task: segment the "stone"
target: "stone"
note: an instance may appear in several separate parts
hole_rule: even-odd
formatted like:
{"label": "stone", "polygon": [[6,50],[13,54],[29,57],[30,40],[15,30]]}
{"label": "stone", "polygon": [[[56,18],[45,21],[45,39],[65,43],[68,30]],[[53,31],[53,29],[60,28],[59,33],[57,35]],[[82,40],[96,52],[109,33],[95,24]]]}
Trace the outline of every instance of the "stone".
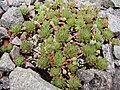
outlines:
{"label": "stone", "polygon": [[120,65],[120,60],[115,60],[115,62],[114,62],[117,67],[119,67]]}
{"label": "stone", "polygon": [[4,12],[0,7],[0,18]]}
{"label": "stone", "polygon": [[7,11],[9,8],[9,4],[8,6],[7,0],[1,0],[0,3],[0,8],[1,6],[2,10]]}
{"label": "stone", "polygon": [[11,43],[15,45],[21,45],[22,43],[21,39],[20,39],[17,37],[15,37],[12,41]]}
{"label": "stone", "polygon": [[10,82],[10,90],[61,90],[56,87],[47,82],[41,78],[39,74],[30,69],[24,69],[20,67],[18,67],[14,69],[15,70],[11,72],[9,76]]}
{"label": "stone", "polygon": [[120,0],[112,0],[112,1],[115,5],[115,7],[120,7]]}
{"label": "stone", "polygon": [[14,59],[18,56],[20,56],[20,48],[19,47],[14,45],[12,50],[11,50],[10,54],[12,58],[13,59]]}
{"label": "stone", "polygon": [[110,0],[88,0],[91,2],[95,4],[95,6],[99,7],[103,7],[107,8],[111,7],[115,7],[114,3]]}
{"label": "stone", "polygon": [[83,87],[82,85],[81,90],[110,90],[112,86],[112,78],[110,74],[104,71],[102,71],[95,69],[81,70],[79,69],[76,73],[76,77],[80,78],[80,79],[83,84]]}
{"label": "stone", "polygon": [[120,59],[120,46],[114,46],[114,54],[117,59]]}
{"label": "stone", "polygon": [[10,6],[18,7],[22,5],[23,4],[30,5],[31,4],[35,4],[33,3],[37,0],[7,0],[7,2],[8,2]]}
{"label": "stone", "polygon": [[0,27],[0,38],[8,37],[8,33],[6,32],[8,32],[6,28],[2,27]]}
{"label": "stone", "polygon": [[1,58],[0,61],[0,68],[3,68],[5,72],[6,71],[9,71],[14,70],[15,66],[15,65],[10,58],[9,54],[8,53],[4,53]]}
{"label": "stone", "polygon": [[1,84],[0,83],[1,89],[0,90],[9,90],[10,86],[9,88],[9,78],[7,76],[3,76],[0,80]]}
{"label": "stone", "polygon": [[113,75],[115,72],[115,68],[113,55],[112,50],[112,45],[108,44],[104,44],[106,45],[102,45],[102,48],[104,59],[105,57],[108,62],[108,65],[107,72],[111,73]]}
{"label": "stone", "polygon": [[114,8],[113,13],[115,16],[119,16],[120,19],[120,9],[115,9]]}
{"label": "stone", "polygon": [[108,24],[109,22],[108,26],[111,31],[115,33],[120,32],[120,17],[110,14],[108,14]]}
{"label": "stone", "polygon": [[6,28],[10,28],[11,26],[16,24],[21,25],[24,21],[24,19],[20,11],[17,7],[12,7],[8,9],[2,16],[0,20],[0,25]]}
{"label": "stone", "polygon": [[4,38],[8,38],[7,29],[3,28],[5,27],[0,27],[0,46],[3,45],[3,40]]}
{"label": "stone", "polygon": [[120,67],[115,69],[117,70],[116,71],[113,78],[113,82],[112,89],[110,90],[120,90]]}

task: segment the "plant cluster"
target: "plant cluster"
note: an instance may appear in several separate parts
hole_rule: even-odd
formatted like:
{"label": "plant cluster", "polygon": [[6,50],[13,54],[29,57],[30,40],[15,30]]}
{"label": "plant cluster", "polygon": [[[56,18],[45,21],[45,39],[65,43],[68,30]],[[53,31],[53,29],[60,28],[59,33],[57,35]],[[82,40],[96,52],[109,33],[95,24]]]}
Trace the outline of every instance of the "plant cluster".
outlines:
{"label": "plant cluster", "polygon": [[[84,6],[81,8],[76,7],[74,2],[72,2],[64,3],[63,0],[55,0],[55,2],[47,2],[42,5],[38,2],[35,3],[34,8],[36,12],[35,16],[29,20],[23,23],[23,25],[21,26],[16,25],[11,28],[11,33],[15,35],[20,35],[24,33],[25,33],[26,37],[32,37],[33,34],[38,34],[40,37],[38,43],[39,48],[40,46],[39,53],[39,57],[37,57],[36,62],[36,63],[39,68],[47,70],[49,73],[53,78],[51,82],[54,85],[62,89],[69,90],[77,90],[80,86],[80,81],[79,79],[75,77],[76,70],[78,69],[77,63],[77,59],[81,58],[81,59],[85,60],[85,64],[82,66],[89,68],[94,68],[102,70],[106,70],[108,62],[107,61],[102,55],[101,49],[103,42],[108,44],[117,45],[118,43],[113,34],[108,28],[108,22],[106,18],[105,19],[97,18],[97,15],[99,11],[99,9],[93,6]],[[29,56],[30,53],[33,53],[33,48],[36,46],[33,46],[28,39],[24,40],[23,40],[21,46],[20,44],[21,53]],[[20,56],[21,57],[18,57],[14,60],[16,64],[16,65],[20,66],[23,64],[24,58]],[[25,8],[22,8],[21,11],[23,15],[27,14],[28,13]]]}

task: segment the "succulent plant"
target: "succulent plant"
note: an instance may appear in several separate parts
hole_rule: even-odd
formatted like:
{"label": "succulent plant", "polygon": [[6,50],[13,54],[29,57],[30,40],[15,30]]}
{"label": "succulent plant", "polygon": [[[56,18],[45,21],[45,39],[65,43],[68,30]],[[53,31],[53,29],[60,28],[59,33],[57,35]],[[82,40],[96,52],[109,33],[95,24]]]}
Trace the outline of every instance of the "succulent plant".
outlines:
{"label": "succulent plant", "polygon": [[59,68],[53,67],[52,69],[51,67],[50,74],[53,76],[59,76],[61,73],[61,69]]}
{"label": "succulent plant", "polygon": [[19,34],[21,27],[20,25],[14,25],[13,27],[12,25],[10,32],[11,32],[15,35]]}
{"label": "succulent plant", "polygon": [[[20,46],[21,51],[20,53],[25,55],[23,59],[33,55],[32,59],[34,60],[35,59],[36,64],[39,68],[47,70],[49,73],[53,78],[51,83],[56,86],[64,90],[77,90],[80,86],[80,80],[75,77],[75,73],[78,69],[78,67],[77,63],[81,63],[82,61],[82,67],[93,68],[99,69],[102,70],[106,70],[107,68],[107,60],[103,57],[102,52],[102,44],[106,44],[106,43],[110,44],[115,45],[119,44],[117,39],[116,41],[116,35],[113,35],[113,32],[108,29],[108,21],[106,18],[102,19],[97,17],[97,15],[100,10],[100,9],[93,6],[92,5],[88,6],[80,5],[82,6],[76,8],[76,4],[70,0],[67,3],[62,0],[54,0],[53,2],[49,2],[45,1],[45,2],[42,6],[42,3],[36,2],[34,5],[35,12],[35,16],[27,18],[27,21],[24,22],[22,26],[16,25],[11,28],[11,33],[15,36],[21,37],[22,35],[20,34],[26,33],[25,35],[26,39],[22,39],[22,43]],[[18,66],[23,66],[23,60],[20,58],[18,58],[17,63]],[[34,44],[34,40],[31,40],[34,38],[30,38],[35,34],[39,35],[38,36],[36,44]],[[24,17],[28,15],[26,9],[22,7],[21,12],[22,12]],[[10,49],[4,46],[0,48],[5,52],[10,51]],[[34,58],[34,57],[33,53],[36,53],[37,57]]]}
{"label": "succulent plant", "polygon": [[72,58],[77,56],[78,52],[78,48],[73,44],[68,43],[64,50],[64,55],[69,58]]}
{"label": "succulent plant", "polygon": [[0,47],[1,51],[2,52],[10,52],[12,49],[12,44],[7,45],[9,46],[3,46],[5,45],[1,46],[1,49]]}
{"label": "succulent plant", "polygon": [[68,41],[70,36],[71,35],[69,35],[67,30],[60,30],[56,32],[55,36],[56,40],[63,43]]}
{"label": "succulent plant", "polygon": [[58,67],[64,65],[65,60],[65,56],[64,58],[61,51],[59,51],[55,53],[54,60],[54,66]]}
{"label": "succulent plant", "polygon": [[102,70],[106,70],[108,65],[108,63],[106,59],[104,58],[98,58],[96,64],[96,68]]}
{"label": "succulent plant", "polygon": [[95,46],[93,45],[88,45],[90,44],[83,46],[82,50],[85,55],[88,55],[96,53],[95,52]]}
{"label": "succulent plant", "polygon": [[113,34],[112,31],[108,30],[110,29],[105,29],[102,34],[103,34],[103,37],[108,40],[112,38]]}
{"label": "succulent plant", "polygon": [[52,32],[52,28],[51,30],[49,24],[46,20],[46,22],[44,22],[42,27],[40,28],[39,33],[41,37],[46,39],[47,38],[49,37]]}
{"label": "succulent plant", "polygon": [[24,61],[24,57],[22,56],[18,56],[13,60],[16,65],[19,66],[23,65]]}
{"label": "succulent plant", "polygon": [[71,73],[75,73],[76,71],[77,69],[78,71],[78,66],[73,64],[70,64],[67,66],[69,70]]}
{"label": "succulent plant", "polygon": [[45,69],[49,67],[50,61],[47,56],[42,56],[37,60],[38,62],[38,66],[43,69]]}
{"label": "succulent plant", "polygon": [[23,15],[25,15],[29,13],[28,8],[26,7],[20,7],[20,10]]}
{"label": "succulent plant", "polygon": [[80,80],[79,79],[74,77],[75,78],[71,78],[67,81],[69,85],[70,90],[71,89],[78,90],[78,89],[80,86]]}
{"label": "succulent plant", "polygon": [[27,21],[23,23],[24,30],[29,33],[30,32],[34,31],[35,29],[35,25],[33,21]]}
{"label": "succulent plant", "polygon": [[86,61],[90,64],[94,65],[97,61],[97,57],[94,55],[89,55],[88,57],[87,55]]}
{"label": "succulent plant", "polygon": [[30,53],[32,50],[33,45],[28,41],[27,40],[23,40],[21,45],[20,46],[22,53]]}
{"label": "succulent plant", "polygon": [[66,83],[65,82],[64,78],[55,77],[55,79],[54,77],[51,83],[56,86],[60,88],[64,88]]}
{"label": "succulent plant", "polygon": [[112,39],[112,45],[119,45],[119,40],[117,39]]}

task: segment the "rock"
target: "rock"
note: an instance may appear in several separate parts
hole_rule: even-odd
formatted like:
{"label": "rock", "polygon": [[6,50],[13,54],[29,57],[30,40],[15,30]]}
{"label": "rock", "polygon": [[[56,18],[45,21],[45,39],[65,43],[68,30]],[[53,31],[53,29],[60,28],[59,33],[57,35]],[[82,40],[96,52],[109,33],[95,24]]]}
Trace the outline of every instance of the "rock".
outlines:
{"label": "rock", "polygon": [[57,88],[44,80],[39,76],[39,74],[30,69],[25,69],[18,67],[14,69],[15,70],[11,72],[9,76],[10,82],[10,90],[61,90]]}
{"label": "rock", "polygon": [[10,54],[12,58],[13,59],[14,59],[18,56],[20,56],[20,48],[14,45],[12,50],[11,50]]}
{"label": "rock", "polygon": [[115,5],[115,7],[120,7],[120,0],[112,0],[112,1]]}
{"label": "rock", "polygon": [[95,6],[99,7],[103,7],[107,8],[111,7],[115,7],[114,3],[110,0],[88,0],[91,2],[95,4]]}
{"label": "rock", "polygon": [[119,16],[120,19],[120,9],[115,9],[114,8],[113,13],[115,16]]}
{"label": "rock", "polygon": [[7,0],[1,0],[0,3],[0,8],[1,6],[2,10],[7,11],[9,8],[9,4],[8,6]]}
{"label": "rock", "polygon": [[114,46],[114,54],[117,59],[120,59],[120,46]]}
{"label": "rock", "polygon": [[0,38],[8,37],[7,29],[3,27],[0,27]]}
{"label": "rock", "polygon": [[24,0],[7,0],[8,4],[11,6],[18,7],[22,5],[23,2],[24,4]]}
{"label": "rock", "polygon": [[6,76],[5,76],[1,78],[0,81],[2,84],[0,84],[1,88],[0,90],[8,90],[10,88],[9,85],[9,78]]}
{"label": "rock", "polygon": [[104,45],[102,45],[102,48],[104,59],[105,57],[108,62],[108,65],[107,72],[111,73],[113,75],[115,72],[114,60],[112,50],[112,45],[108,44]]}
{"label": "rock", "polygon": [[113,32],[120,32],[120,17],[110,14],[108,14],[108,20],[109,26],[108,24],[109,29]]}
{"label": "rock", "polygon": [[17,37],[15,37],[12,41],[11,43],[15,45],[21,45],[22,43],[22,41]]}
{"label": "rock", "polygon": [[2,16],[1,20],[0,21],[0,25],[6,28],[11,28],[9,27],[15,24],[21,25],[24,21],[24,19],[21,13],[17,7],[12,7],[8,9],[7,12],[5,12]]}
{"label": "rock", "polygon": [[117,68],[116,71],[115,75],[114,73],[113,82],[112,89],[110,90],[120,90],[120,68]]}
{"label": "rock", "polygon": [[0,47],[3,43],[3,38],[7,38],[8,36],[7,31],[8,30],[3,27],[0,27]]}
{"label": "rock", "polygon": [[1,17],[4,11],[0,8],[0,17]]}
{"label": "rock", "polygon": [[82,89],[80,90],[110,90],[112,83],[112,78],[110,74],[104,71],[97,70],[95,69],[91,69],[87,70],[78,70],[76,74],[77,77],[81,79],[80,80],[83,82],[83,86],[81,87]]}
{"label": "rock", "polygon": [[5,72],[6,71],[9,71],[14,70],[15,66],[15,65],[10,58],[9,54],[8,53],[4,53],[1,58],[0,61],[0,68],[3,68]]}
{"label": "rock", "polygon": [[23,3],[27,5],[34,4],[34,2],[37,0],[7,0],[10,6],[18,7],[22,5]]}
{"label": "rock", "polygon": [[115,62],[114,62],[116,66],[118,66],[119,68],[120,64],[120,60],[115,60]]}

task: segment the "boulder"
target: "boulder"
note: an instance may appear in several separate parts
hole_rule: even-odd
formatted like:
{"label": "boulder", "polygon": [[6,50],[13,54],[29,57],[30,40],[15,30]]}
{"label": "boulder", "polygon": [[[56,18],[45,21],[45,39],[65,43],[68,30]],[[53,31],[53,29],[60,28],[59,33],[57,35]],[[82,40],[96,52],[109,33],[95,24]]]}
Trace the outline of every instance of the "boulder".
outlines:
{"label": "boulder", "polygon": [[17,7],[12,7],[8,9],[2,16],[0,20],[0,25],[6,28],[10,28],[11,26],[16,24],[21,25],[24,21],[24,19],[20,11]]}
{"label": "boulder", "polygon": [[102,71],[95,69],[90,69],[86,70],[78,70],[76,74],[77,77],[80,78],[81,81],[83,85],[81,88],[81,90],[110,90],[112,86],[112,78],[110,74],[104,71]]}
{"label": "boulder", "polygon": [[9,54],[8,53],[4,53],[1,58],[0,61],[0,68],[4,69],[4,71],[9,71],[14,70],[15,66],[15,65],[10,58]]}
{"label": "boulder", "polygon": [[10,90],[61,90],[56,87],[47,82],[41,78],[39,74],[30,69],[25,69],[18,67],[14,69],[15,70],[11,72],[9,76],[10,82]]}

